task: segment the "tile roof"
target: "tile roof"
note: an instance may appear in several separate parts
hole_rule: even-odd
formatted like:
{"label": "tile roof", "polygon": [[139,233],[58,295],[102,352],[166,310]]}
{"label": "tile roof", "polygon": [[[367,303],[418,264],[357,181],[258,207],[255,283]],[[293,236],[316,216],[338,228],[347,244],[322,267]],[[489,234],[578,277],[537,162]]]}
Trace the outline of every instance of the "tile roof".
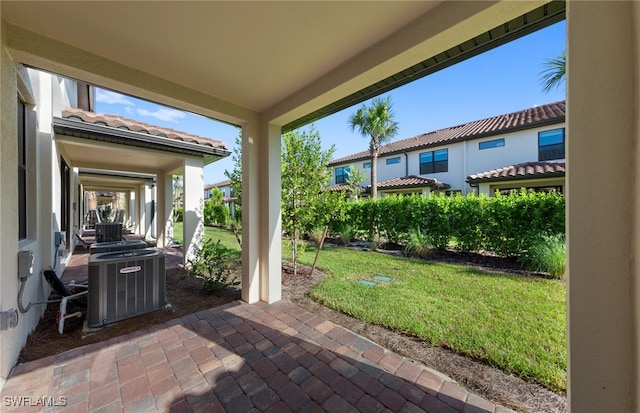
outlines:
{"label": "tile roof", "polygon": [[[395,189],[410,188],[429,187],[432,189],[447,189],[451,187],[433,178],[429,178],[412,175],[399,178],[395,178],[390,180],[379,182],[377,186],[378,189]],[[348,191],[350,188],[349,184],[345,183],[331,185],[328,190],[335,191]],[[369,185],[365,188],[365,192],[371,193],[371,185]]]}
{"label": "tile roof", "polygon": [[[544,125],[565,122],[565,100],[510,113],[496,116],[430,132],[390,143],[381,147],[379,156],[381,157],[397,153],[416,150],[427,147],[435,146],[510,132],[515,130],[531,128]],[[329,165],[331,166],[370,158],[370,152],[366,150],[331,161]]]}
{"label": "tile roof", "polygon": [[219,187],[228,186],[231,184],[231,180],[225,180],[220,182],[212,184],[206,184],[204,187],[205,190],[214,188],[215,187]]}
{"label": "tile roof", "polygon": [[565,176],[565,162],[528,162],[504,167],[481,173],[469,175],[467,179],[468,183],[475,183],[493,181],[501,181],[534,178],[546,177]]}
{"label": "tile roof", "polygon": [[62,113],[62,117],[67,119],[81,121],[89,124],[106,126],[154,136],[164,138],[216,148],[228,150],[227,146],[224,142],[179,131],[169,128],[157,126],[129,119],[116,115],[102,114],[86,111],[76,108],[66,108]]}
{"label": "tile roof", "polygon": [[341,184],[336,184],[329,187],[328,189],[331,191],[349,191],[350,189],[350,185],[346,183],[339,183]]}
{"label": "tile roof", "polygon": [[380,189],[397,189],[404,188],[425,187],[429,187],[433,189],[448,189],[450,186],[439,181],[433,178],[422,177],[414,175],[398,178],[392,179],[378,183],[377,188]]}

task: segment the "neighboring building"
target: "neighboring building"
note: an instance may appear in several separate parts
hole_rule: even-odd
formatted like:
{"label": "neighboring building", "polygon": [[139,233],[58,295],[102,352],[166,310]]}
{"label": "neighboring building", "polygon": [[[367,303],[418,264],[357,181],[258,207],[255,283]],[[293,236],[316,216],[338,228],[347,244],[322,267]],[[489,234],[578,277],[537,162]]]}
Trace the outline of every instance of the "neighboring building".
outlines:
{"label": "neighboring building", "polygon": [[184,242],[185,258],[193,253],[202,241],[193,236],[202,225],[202,210],[203,166],[230,154],[224,143],[111,115],[97,114],[91,111],[93,88],[88,85],[23,66],[4,58],[1,67],[3,91],[1,174],[3,195],[7,201],[1,215],[3,267],[10,268],[0,275],[2,290],[0,306],[0,339],[2,350],[0,357],[0,386],[16,361],[29,333],[35,328],[46,306],[29,304],[46,302],[51,290],[42,273],[51,268],[61,277],[73,254],[78,235],[83,233],[86,214],[108,204],[115,208],[113,219],[125,221],[124,210],[132,232],[142,237],[155,239],[161,248],[171,242],[172,175],[184,175],[186,208],[193,212],[185,224]]}
{"label": "neighboring building", "polygon": [[217,183],[205,185],[204,190],[204,197],[205,201],[209,200],[212,196],[212,192],[215,187],[222,192],[223,196],[223,204],[229,208],[231,218],[235,218],[235,201],[237,198],[233,196],[232,191],[231,184],[231,180],[226,180]]}
{"label": "neighboring building", "polygon": [[[381,195],[392,193],[448,194],[457,193],[466,194],[475,191],[491,194],[497,189],[526,187],[546,189],[552,187],[562,192],[564,187],[565,131],[565,102],[561,101],[476,121],[431,132],[390,143],[381,147],[378,162],[378,189]],[[352,167],[360,169],[365,177],[364,185],[370,187],[370,155],[367,150],[332,161],[329,165],[332,169],[333,189],[340,188],[346,181]]]}
{"label": "neighboring building", "polygon": [[477,187],[480,194],[492,195],[497,191],[503,193],[507,193],[512,190],[516,190],[524,187],[540,191],[548,191],[553,190],[560,193],[564,193],[565,171],[565,162],[529,162],[497,169],[477,174],[470,175],[466,181],[473,187]]}
{"label": "neighboring building", "polygon": [[221,191],[225,200],[227,200],[232,197],[231,180],[226,180],[217,183],[211,184],[206,184],[204,188],[204,199],[207,200],[212,197],[212,191],[214,187]]}

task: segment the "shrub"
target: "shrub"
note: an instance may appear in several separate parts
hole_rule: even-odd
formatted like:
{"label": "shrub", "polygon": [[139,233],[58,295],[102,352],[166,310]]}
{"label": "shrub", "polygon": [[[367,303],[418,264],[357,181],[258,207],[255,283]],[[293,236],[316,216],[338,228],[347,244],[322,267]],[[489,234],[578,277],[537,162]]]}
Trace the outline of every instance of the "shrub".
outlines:
{"label": "shrub", "polygon": [[343,245],[348,245],[351,241],[353,238],[353,231],[350,225],[349,225],[345,223],[340,227],[339,237]]}
{"label": "shrub", "polygon": [[324,228],[318,227],[312,230],[307,234],[308,236],[309,241],[313,243],[318,244],[322,241],[322,236],[324,232]]}
{"label": "shrub", "polygon": [[203,289],[215,292],[220,291],[230,286],[240,284],[236,277],[231,277],[231,265],[233,258],[233,251],[222,245],[220,240],[214,243],[211,238],[205,242],[202,249],[196,252],[194,259],[188,260],[189,274],[196,277],[203,279]]}
{"label": "shrub", "polygon": [[524,259],[529,269],[536,271],[540,271],[547,272],[553,278],[560,279],[564,278],[566,267],[566,248],[565,237],[560,234],[555,236],[547,236],[542,238],[534,245],[530,248]]}
{"label": "shrub", "polygon": [[183,207],[178,207],[174,209],[174,218],[175,222],[183,222],[183,219],[184,211]]}
{"label": "shrub", "polygon": [[364,200],[345,203],[344,212],[328,221],[331,234],[342,234],[345,226],[350,226],[353,237],[371,241],[381,236],[390,242],[409,239],[412,228],[417,228],[431,239],[434,248],[441,249],[447,248],[451,240],[456,240],[458,248],[464,251],[491,252],[501,256],[517,257],[527,252],[544,235],[564,234],[565,201],[563,197],[556,193],[539,193],[522,189],[509,194],[492,197],[470,195],[449,197],[433,196],[428,197],[416,196],[407,196],[403,197],[391,196],[373,200]]}
{"label": "shrub", "polygon": [[433,238],[419,228],[415,228],[410,231],[405,244],[405,253],[409,256],[420,258],[428,258],[432,254],[434,247]]}
{"label": "shrub", "polygon": [[484,237],[482,231],[483,225],[485,221],[483,216],[486,208],[485,204],[487,200],[486,196],[479,197],[474,195],[464,196],[456,195],[450,199],[448,208],[451,224],[451,235],[456,241],[456,248],[464,252],[477,251],[485,249]]}

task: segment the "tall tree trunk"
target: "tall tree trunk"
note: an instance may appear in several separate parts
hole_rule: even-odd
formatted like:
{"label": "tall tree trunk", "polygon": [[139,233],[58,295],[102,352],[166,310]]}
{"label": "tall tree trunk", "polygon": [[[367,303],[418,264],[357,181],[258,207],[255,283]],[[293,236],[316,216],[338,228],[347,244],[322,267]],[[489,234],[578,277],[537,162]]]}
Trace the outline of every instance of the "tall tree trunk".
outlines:
{"label": "tall tree trunk", "polygon": [[374,150],[372,151],[371,162],[371,187],[372,191],[371,196],[374,201],[377,197],[377,166],[378,150]]}

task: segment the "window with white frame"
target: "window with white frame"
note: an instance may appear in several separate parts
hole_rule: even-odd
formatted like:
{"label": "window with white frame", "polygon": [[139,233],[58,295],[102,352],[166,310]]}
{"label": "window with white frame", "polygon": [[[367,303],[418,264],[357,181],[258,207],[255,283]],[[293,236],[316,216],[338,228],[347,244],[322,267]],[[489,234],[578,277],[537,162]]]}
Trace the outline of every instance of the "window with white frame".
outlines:
{"label": "window with white frame", "polygon": [[539,161],[556,160],[565,158],[565,129],[562,128],[545,131],[538,132],[538,137]]}
{"label": "window with white frame", "polygon": [[441,149],[438,150],[420,153],[419,157],[420,167],[420,174],[426,174],[444,172],[448,172],[448,149]]}
{"label": "window with white frame", "polygon": [[350,173],[350,168],[349,166],[345,166],[343,167],[339,167],[335,168],[335,183],[337,184],[346,183],[349,177]]}

